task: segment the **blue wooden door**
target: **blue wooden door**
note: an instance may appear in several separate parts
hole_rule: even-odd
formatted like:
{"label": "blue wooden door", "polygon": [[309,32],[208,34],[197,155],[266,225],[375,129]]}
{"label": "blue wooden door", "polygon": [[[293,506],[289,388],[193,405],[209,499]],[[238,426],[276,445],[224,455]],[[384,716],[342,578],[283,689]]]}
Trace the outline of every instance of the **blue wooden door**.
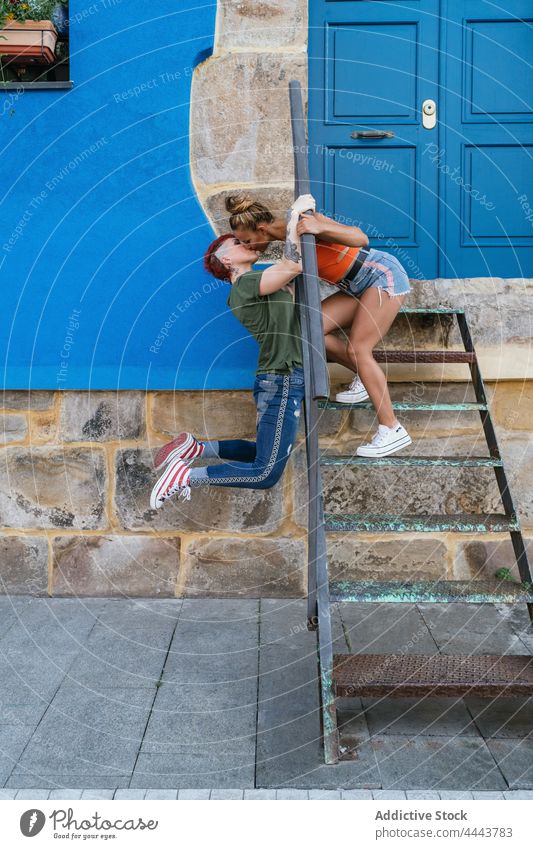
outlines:
{"label": "blue wooden door", "polygon": [[310,3],[309,64],[309,127],[311,179],[320,209],[344,223],[359,224],[369,236],[371,245],[395,253],[413,278],[436,277],[438,257],[438,170],[423,153],[425,143],[438,140],[438,122],[433,130],[422,126],[422,104],[427,100],[436,102],[438,95],[439,57],[437,48],[439,37],[439,0],[406,0],[402,3],[365,0],[314,0]]}
{"label": "blue wooden door", "polygon": [[533,17],[531,0],[510,0],[505,6],[484,0],[407,0],[401,4],[388,0],[314,0],[310,5],[309,68],[310,169],[319,207],[342,222],[359,224],[368,233],[371,244],[396,254],[412,278],[491,276],[520,277],[533,275],[533,68]]}
{"label": "blue wooden door", "polygon": [[499,4],[477,0],[446,0],[442,14],[442,84],[445,95],[440,112],[441,138],[438,151],[430,155],[439,171],[442,218],[442,243],[441,275],[451,277],[495,276],[502,277],[532,277],[533,272],[533,3],[529,0],[510,0]]}

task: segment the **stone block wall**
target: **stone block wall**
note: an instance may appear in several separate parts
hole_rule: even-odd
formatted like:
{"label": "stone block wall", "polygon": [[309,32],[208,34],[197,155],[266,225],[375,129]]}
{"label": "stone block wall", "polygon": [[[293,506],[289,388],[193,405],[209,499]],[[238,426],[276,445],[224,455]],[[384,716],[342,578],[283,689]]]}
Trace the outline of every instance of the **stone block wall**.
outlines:
{"label": "stone block wall", "polygon": [[[0,503],[0,589],[2,593],[62,596],[301,596],[306,590],[306,518],[307,496],[303,428],[283,478],[270,490],[204,488],[193,490],[191,501],[171,500],[158,511],[150,510],[149,495],[157,476],[151,463],[154,451],[180,429],[189,429],[201,438],[255,437],[255,409],[250,392],[5,392],[0,400],[2,427]],[[389,536],[334,534],[328,536],[331,578],[466,578],[492,575],[499,567],[513,564],[507,535],[497,533],[485,538],[452,534]],[[373,512],[474,512],[499,509],[492,470],[452,469],[425,470],[324,467],[326,510]],[[518,391],[514,382],[489,383],[491,402],[510,478],[526,533],[533,537],[533,454],[530,443],[531,395]],[[478,418],[468,413],[450,417],[411,413],[408,425],[414,437],[413,453],[486,454]],[[376,426],[370,411],[320,412],[321,450],[349,454]],[[468,400],[464,383],[392,383],[392,395],[397,398]]]}

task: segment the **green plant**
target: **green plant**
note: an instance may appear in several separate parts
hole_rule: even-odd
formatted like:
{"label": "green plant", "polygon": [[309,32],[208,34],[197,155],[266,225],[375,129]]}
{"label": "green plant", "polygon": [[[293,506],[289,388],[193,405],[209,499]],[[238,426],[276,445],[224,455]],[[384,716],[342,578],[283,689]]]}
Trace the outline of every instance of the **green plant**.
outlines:
{"label": "green plant", "polygon": [[53,12],[59,3],[66,5],[69,0],[0,0],[0,29],[4,27],[9,20],[14,20],[18,22],[23,22],[27,20],[49,20]]}
{"label": "green plant", "polygon": [[514,579],[510,570],[506,567],[502,567],[495,572],[494,575],[497,579],[507,581],[513,581]]}

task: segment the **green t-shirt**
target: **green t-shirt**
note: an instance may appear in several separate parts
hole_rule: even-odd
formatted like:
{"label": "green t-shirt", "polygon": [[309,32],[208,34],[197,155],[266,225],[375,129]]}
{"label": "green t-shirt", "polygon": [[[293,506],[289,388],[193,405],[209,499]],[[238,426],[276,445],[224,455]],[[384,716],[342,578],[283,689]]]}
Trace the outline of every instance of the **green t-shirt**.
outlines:
{"label": "green t-shirt", "polygon": [[263,271],[250,271],[239,276],[231,286],[231,290],[227,303],[235,316],[257,340],[260,347],[257,374],[270,372],[289,373],[296,367],[303,365],[300,326],[297,309],[290,292],[282,289],[267,295],[259,295],[259,285]]}

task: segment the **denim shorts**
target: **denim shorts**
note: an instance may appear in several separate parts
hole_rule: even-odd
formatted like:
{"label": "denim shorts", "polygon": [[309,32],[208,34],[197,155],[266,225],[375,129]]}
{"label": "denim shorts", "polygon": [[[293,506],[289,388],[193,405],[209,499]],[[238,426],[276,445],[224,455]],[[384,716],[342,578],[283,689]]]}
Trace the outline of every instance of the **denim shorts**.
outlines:
{"label": "denim shorts", "polygon": [[368,289],[373,287],[380,289],[380,303],[382,289],[391,297],[407,294],[411,291],[408,275],[398,259],[392,254],[371,248],[368,255],[355,279],[350,282],[350,291],[355,297],[359,297]]}

